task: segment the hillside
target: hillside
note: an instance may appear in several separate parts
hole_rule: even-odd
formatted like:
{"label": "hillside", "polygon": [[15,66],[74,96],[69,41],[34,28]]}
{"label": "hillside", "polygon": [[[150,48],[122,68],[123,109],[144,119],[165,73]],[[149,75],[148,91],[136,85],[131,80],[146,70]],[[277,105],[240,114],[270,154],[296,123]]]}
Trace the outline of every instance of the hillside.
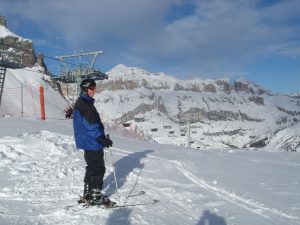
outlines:
{"label": "hillside", "polygon": [[[300,157],[298,153],[233,150],[209,150],[205,151],[189,150],[171,145],[164,145],[125,138],[111,134],[115,144],[112,149],[118,184],[120,189],[121,203],[130,204],[135,202],[146,203],[154,199],[160,199],[159,204],[108,210],[93,207],[86,209],[76,203],[79,194],[82,193],[85,164],[82,151],[76,149],[74,145],[72,122],[68,120],[50,120],[42,121],[33,119],[17,118],[0,118],[0,124],[6,127],[8,131],[0,130],[0,224],[7,225],[59,225],[68,224],[149,225],[157,224],[172,225],[254,225],[295,225],[300,223],[299,188],[300,179],[299,175]],[[106,159],[107,171],[104,183],[104,191],[114,200],[119,201],[116,192],[110,154],[107,150]],[[145,195],[132,197],[143,190]]]}
{"label": "hillside", "polygon": [[40,108],[40,86],[44,87],[46,118],[53,118],[60,119],[64,118],[64,109],[67,104],[65,99],[61,96],[59,92],[52,89],[47,83],[44,78],[45,74],[42,72],[42,68],[38,66],[28,67],[21,69],[7,69],[6,76],[0,109],[0,116],[24,117],[39,118],[41,117]]}

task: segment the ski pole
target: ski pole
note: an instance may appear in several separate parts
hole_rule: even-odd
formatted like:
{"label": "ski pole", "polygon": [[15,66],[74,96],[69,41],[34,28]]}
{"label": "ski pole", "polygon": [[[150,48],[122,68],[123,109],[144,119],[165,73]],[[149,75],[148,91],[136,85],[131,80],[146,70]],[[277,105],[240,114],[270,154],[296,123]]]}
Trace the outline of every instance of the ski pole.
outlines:
{"label": "ski pole", "polygon": [[[108,148],[110,153],[112,166],[113,167],[113,171],[115,183],[118,197],[119,203],[120,204],[121,204],[119,190],[117,181],[115,169],[115,165],[113,157],[112,150],[111,148]],[[106,137],[109,138],[109,134],[107,134]]]}

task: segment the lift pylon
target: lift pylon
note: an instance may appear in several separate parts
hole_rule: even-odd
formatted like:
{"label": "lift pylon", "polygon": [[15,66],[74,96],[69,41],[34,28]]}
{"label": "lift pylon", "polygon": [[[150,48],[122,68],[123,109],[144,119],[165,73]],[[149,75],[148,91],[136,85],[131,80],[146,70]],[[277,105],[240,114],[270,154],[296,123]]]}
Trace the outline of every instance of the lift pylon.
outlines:
{"label": "lift pylon", "polygon": [[[83,79],[87,78],[91,78],[97,80],[103,80],[108,78],[108,76],[104,73],[99,70],[100,69],[95,69],[93,68],[95,64],[97,56],[103,53],[103,51],[97,51],[93,52],[83,52],[71,54],[64,55],[60,56],[56,56],[55,58],[61,61],[64,65],[64,71],[62,71],[59,78],[56,78],[59,80],[66,83],[75,83]],[[71,58],[87,56],[91,56],[92,55],[94,56],[91,62],[88,66],[76,65],[80,68],[78,68],[70,72],[67,66],[67,62],[64,60],[67,58]]]}

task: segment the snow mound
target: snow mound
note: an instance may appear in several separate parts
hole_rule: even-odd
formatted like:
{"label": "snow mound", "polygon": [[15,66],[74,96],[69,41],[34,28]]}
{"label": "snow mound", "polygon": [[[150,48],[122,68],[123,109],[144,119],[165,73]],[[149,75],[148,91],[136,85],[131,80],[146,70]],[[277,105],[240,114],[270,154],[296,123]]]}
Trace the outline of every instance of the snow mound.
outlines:
{"label": "snow mound", "polygon": [[[16,127],[14,136],[0,136],[0,175],[1,179],[0,190],[0,224],[20,224],[24,225],[39,224],[97,224],[101,223],[118,225],[131,224],[163,224],[167,225],[180,224],[192,225],[201,224],[216,224],[220,225],[239,224],[249,225],[256,224],[299,224],[299,182],[298,170],[300,158],[299,154],[233,150],[222,150],[203,151],[189,150],[169,145],[162,145],[111,135],[115,145],[105,155],[107,171],[104,182],[104,191],[113,199],[125,204],[150,202],[154,199],[160,199],[159,204],[110,210],[106,210],[95,207],[86,209],[76,203],[78,195],[82,193],[85,168],[83,152],[75,149],[71,124],[68,120],[60,122],[67,128],[61,130],[69,130],[69,134],[62,134],[58,132],[51,132],[55,123],[39,121],[41,131],[31,131],[30,120],[5,118],[0,118],[1,124],[10,123],[12,127]],[[116,192],[113,171],[113,160],[120,192],[120,200]],[[22,124],[27,122],[28,132],[20,133],[16,124]],[[146,194],[137,195],[142,189]],[[113,158],[109,155],[112,149]]]}

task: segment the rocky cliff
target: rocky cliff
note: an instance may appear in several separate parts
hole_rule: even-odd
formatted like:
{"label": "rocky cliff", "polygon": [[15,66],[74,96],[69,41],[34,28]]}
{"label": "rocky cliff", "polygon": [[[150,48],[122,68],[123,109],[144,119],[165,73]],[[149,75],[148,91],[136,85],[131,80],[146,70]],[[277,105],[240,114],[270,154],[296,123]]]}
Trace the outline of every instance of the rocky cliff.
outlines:
{"label": "rocky cliff", "polygon": [[26,67],[30,67],[34,66],[36,60],[35,59],[35,55],[32,43],[32,41],[28,39],[23,38],[15,34],[8,29],[6,19],[2,16],[0,16],[0,51],[5,52],[14,52],[14,59],[11,59],[15,62],[20,63]]}

